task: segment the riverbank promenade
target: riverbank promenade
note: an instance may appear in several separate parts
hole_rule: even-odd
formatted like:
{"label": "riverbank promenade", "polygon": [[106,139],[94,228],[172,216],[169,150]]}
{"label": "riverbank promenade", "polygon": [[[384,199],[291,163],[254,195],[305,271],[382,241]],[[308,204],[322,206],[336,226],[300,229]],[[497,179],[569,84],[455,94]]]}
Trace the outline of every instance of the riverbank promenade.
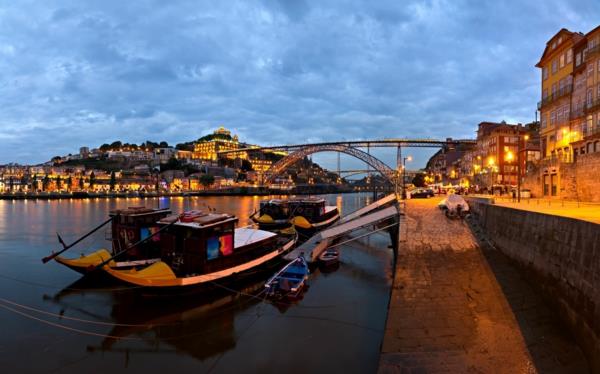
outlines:
{"label": "riverbank promenade", "polygon": [[524,210],[546,214],[572,218],[595,223],[600,224],[600,203],[594,203],[571,201],[566,201],[555,199],[523,199],[519,202],[515,201],[511,198],[502,198],[494,197],[494,205],[502,206],[511,208]]}
{"label": "riverbank promenade", "polygon": [[379,373],[583,373],[589,370],[584,356],[570,336],[561,328],[557,318],[544,303],[538,294],[504,255],[479,241],[465,221],[447,219],[437,207],[438,199],[408,200],[401,227],[401,239],[379,366]]}

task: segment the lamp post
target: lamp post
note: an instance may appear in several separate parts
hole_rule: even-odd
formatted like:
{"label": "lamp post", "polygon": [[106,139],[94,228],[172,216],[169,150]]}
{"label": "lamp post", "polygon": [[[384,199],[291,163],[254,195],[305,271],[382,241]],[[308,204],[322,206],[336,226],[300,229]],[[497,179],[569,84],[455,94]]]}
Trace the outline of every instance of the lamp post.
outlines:
{"label": "lamp post", "polygon": [[[517,202],[520,202],[521,198],[521,170],[522,158],[521,154],[522,150],[521,145],[521,126],[520,123],[517,127],[518,148],[517,163],[518,161],[517,172]],[[526,133],[523,137],[524,142],[528,141],[529,137]],[[526,144],[524,144],[525,151],[527,149]]]}
{"label": "lamp post", "polygon": [[405,183],[406,161],[412,161],[412,157],[410,156],[406,156],[408,157],[403,157],[403,161],[402,180],[402,185],[403,197],[405,200],[407,196],[406,191]]}
{"label": "lamp post", "polygon": [[493,173],[495,165],[495,160],[493,157],[489,157],[488,160],[488,167],[490,171],[490,185],[492,193],[493,196],[494,189],[493,185],[494,187]]}

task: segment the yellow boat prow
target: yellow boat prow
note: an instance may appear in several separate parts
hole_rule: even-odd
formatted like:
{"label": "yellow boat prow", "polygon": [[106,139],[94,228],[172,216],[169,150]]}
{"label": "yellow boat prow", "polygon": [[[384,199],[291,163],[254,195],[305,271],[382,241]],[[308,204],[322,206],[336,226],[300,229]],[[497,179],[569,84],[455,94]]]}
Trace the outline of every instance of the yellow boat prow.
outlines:
{"label": "yellow boat prow", "polygon": [[313,227],[311,223],[304,217],[302,216],[294,216],[291,221],[294,225],[303,229],[309,229]]}
{"label": "yellow boat prow", "polygon": [[157,285],[159,286],[174,285],[171,283],[177,279],[176,275],[168,265],[161,261],[159,261],[139,271],[134,269],[126,270],[117,270],[109,268],[104,268],[108,273],[118,279],[127,282],[138,285]]}
{"label": "yellow boat prow", "polygon": [[[112,256],[108,250],[104,249],[100,249],[92,253],[78,258],[70,259],[64,258],[60,256],[55,257],[55,261],[56,261],[74,270],[82,273],[86,272],[88,268],[98,265],[103,262],[111,258]],[[110,261],[107,266],[114,266],[114,261]]]}
{"label": "yellow boat prow", "polygon": [[269,224],[274,223],[274,219],[269,215],[268,214],[264,214],[256,218],[256,222],[264,224]]}

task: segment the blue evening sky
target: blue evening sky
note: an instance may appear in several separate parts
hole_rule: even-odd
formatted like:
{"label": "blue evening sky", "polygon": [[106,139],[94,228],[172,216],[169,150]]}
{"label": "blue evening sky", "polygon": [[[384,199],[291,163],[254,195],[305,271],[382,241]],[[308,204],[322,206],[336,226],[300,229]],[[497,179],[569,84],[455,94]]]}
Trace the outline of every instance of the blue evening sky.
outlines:
{"label": "blue evening sky", "polygon": [[[1,1],[0,5],[0,162],[39,163],[54,156],[77,152],[80,146],[95,147],[118,139],[126,142],[167,141],[172,144],[195,139],[222,125],[237,133],[243,141],[265,145],[397,137],[471,138],[479,121],[532,122],[540,92],[538,70],[534,67],[548,39],[562,27],[586,33],[600,23],[600,6],[596,0],[578,1],[467,1],[463,0],[397,1],[266,0],[262,1]],[[314,158],[333,168],[335,155],[327,154]],[[414,167],[423,166],[426,155],[415,150]],[[394,159],[394,151],[376,153],[387,162]],[[345,157],[343,168],[361,167]]]}

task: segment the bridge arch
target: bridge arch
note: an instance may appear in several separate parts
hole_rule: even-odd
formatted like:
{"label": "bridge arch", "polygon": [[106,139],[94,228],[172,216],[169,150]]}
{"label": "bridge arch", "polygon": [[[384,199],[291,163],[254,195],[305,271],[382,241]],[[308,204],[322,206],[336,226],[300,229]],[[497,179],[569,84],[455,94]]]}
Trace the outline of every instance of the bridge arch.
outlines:
{"label": "bridge arch", "polygon": [[298,161],[311,154],[322,152],[338,152],[347,154],[361,160],[370,166],[388,180],[392,184],[394,184],[396,174],[395,170],[391,168],[380,160],[366,152],[354,147],[348,145],[336,144],[323,144],[304,147],[288,155],[272,165],[270,169],[266,173],[265,182],[269,183],[273,181],[275,177],[283,172],[287,168]]}

